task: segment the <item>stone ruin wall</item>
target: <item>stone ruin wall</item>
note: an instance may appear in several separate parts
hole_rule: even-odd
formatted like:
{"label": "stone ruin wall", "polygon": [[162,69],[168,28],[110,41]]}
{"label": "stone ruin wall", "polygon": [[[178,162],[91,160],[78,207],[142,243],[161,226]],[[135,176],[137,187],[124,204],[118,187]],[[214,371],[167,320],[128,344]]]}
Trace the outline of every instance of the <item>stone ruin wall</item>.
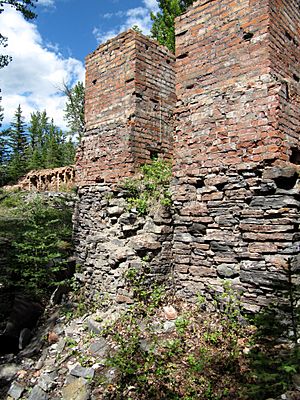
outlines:
{"label": "stone ruin wall", "polygon": [[169,275],[172,265],[171,243],[172,237],[171,217],[167,210],[155,210],[146,218],[138,216],[136,210],[128,210],[123,191],[116,183],[138,171],[139,166],[155,157],[170,159],[172,155],[173,112],[176,103],[175,90],[174,56],[156,43],[142,35],[130,30],[101,46],[86,59],[86,103],[85,107],[86,133],[78,153],[76,175],[79,199],[74,216],[74,236],[76,243],[78,263],[84,267],[83,279],[88,288],[87,295],[90,300],[99,301],[100,298],[110,297],[120,303],[130,303],[132,300],[124,281],[124,275],[129,268],[142,269],[145,265],[145,258],[151,270],[151,275],[162,281]]}
{"label": "stone ruin wall", "polygon": [[122,189],[104,183],[78,189],[79,199],[74,215],[74,236],[77,255],[77,261],[83,270],[79,276],[87,289],[85,293],[88,301],[99,303],[110,301],[128,304],[132,303],[132,292],[126,284],[124,277],[130,268],[139,271],[147,271],[147,275],[150,280],[166,284],[171,284],[172,260],[172,220],[170,212],[162,208],[158,208],[145,217],[141,216],[133,209],[129,210]]}
{"label": "stone ruin wall", "polygon": [[299,234],[299,168],[296,161],[299,153],[300,103],[299,99],[300,87],[295,77],[300,72],[299,34],[300,25],[299,4],[295,1],[278,1],[268,0],[235,2],[231,0],[200,1],[177,21],[176,34],[177,39],[176,88],[178,103],[176,114],[175,167],[174,203],[176,210],[173,251],[178,290],[182,295],[188,296],[198,291],[207,291],[209,286],[219,290],[223,279],[229,280],[243,292],[242,300],[251,309],[267,304],[273,297],[275,288],[286,283],[290,260],[294,266],[300,249]]}
{"label": "stone ruin wall", "polygon": [[[131,31],[108,42],[87,58],[87,98],[86,108],[87,132],[78,158],[77,169],[80,198],[75,215],[75,234],[79,261],[84,265],[84,279],[89,288],[90,298],[106,291],[122,302],[131,302],[124,283],[123,274],[129,267],[143,265],[146,254],[153,275],[175,279],[176,291],[189,299],[199,292],[221,291],[225,279],[241,290],[243,303],[252,311],[266,304],[277,295],[276,288],[288,282],[287,271],[299,269],[299,159],[300,91],[299,68],[300,15],[297,1],[268,0],[218,1],[199,0],[177,20],[176,29],[177,52],[175,66],[172,55],[148,39]],[[122,190],[116,188],[110,182],[129,175],[142,163],[150,159],[154,153],[169,157],[172,149],[171,110],[175,110],[173,204],[172,215],[163,209],[145,218],[138,217],[134,210],[127,210]],[[172,81],[174,77],[173,66],[175,67],[177,104],[176,109]],[[154,119],[164,112],[158,123]],[[162,131],[162,119],[166,125]]]}

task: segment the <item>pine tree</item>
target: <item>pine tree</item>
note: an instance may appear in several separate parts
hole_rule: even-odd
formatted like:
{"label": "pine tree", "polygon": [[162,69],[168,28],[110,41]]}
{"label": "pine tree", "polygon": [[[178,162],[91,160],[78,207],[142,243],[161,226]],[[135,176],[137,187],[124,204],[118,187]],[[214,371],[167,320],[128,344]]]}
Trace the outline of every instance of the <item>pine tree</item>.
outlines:
{"label": "pine tree", "polygon": [[15,181],[26,172],[26,160],[28,140],[27,139],[26,125],[22,113],[21,106],[19,105],[15,113],[14,118],[11,124],[11,128],[7,131],[8,135],[8,144],[11,150],[10,159],[8,165],[9,175],[12,180]]}
{"label": "pine tree", "polygon": [[151,17],[153,24],[151,30],[152,37],[156,39],[159,43],[166,46],[171,52],[175,53],[175,18],[180,15],[192,4],[194,0],[158,0],[160,10],[157,14],[151,13]]}
{"label": "pine tree", "polygon": [[[2,126],[2,122],[4,118],[4,110],[2,106],[1,105],[0,103],[0,127]],[[1,96],[0,98],[0,102],[1,102],[2,98]],[[1,93],[1,89],[0,91]]]}
{"label": "pine tree", "polygon": [[69,129],[69,133],[74,137],[80,142],[83,134],[85,126],[84,117],[84,107],[85,95],[84,86],[82,82],[78,82],[74,87],[70,89],[66,84],[64,84],[63,91],[67,98],[66,106],[64,110],[65,114],[65,120],[67,121],[67,125]]}
{"label": "pine tree", "polygon": [[73,165],[75,161],[76,148],[74,144],[70,138],[68,139],[70,140],[66,140],[63,147],[63,165],[65,166],[69,165]]}
{"label": "pine tree", "polygon": [[40,112],[38,111],[31,114],[30,124],[28,129],[29,133],[28,160],[28,169],[54,168],[72,164],[74,163],[75,147],[71,140],[67,143],[66,134],[59,129],[54,123],[53,118],[50,123],[46,111]]}
{"label": "pine tree", "polygon": [[9,134],[9,130],[4,130],[0,132],[0,186],[6,185],[5,184],[9,181],[8,168],[9,152],[8,141],[7,139]]}
{"label": "pine tree", "polygon": [[47,140],[49,129],[49,123],[47,114],[45,110],[42,112],[38,111],[31,114],[31,118],[29,128],[28,127],[29,135],[28,162],[28,170],[45,168],[46,164],[45,159],[45,148]]}
{"label": "pine tree", "polygon": [[46,143],[45,148],[45,164],[47,168],[56,168],[64,165],[63,158],[63,151],[64,137],[63,132],[54,125],[53,119],[50,124]]}

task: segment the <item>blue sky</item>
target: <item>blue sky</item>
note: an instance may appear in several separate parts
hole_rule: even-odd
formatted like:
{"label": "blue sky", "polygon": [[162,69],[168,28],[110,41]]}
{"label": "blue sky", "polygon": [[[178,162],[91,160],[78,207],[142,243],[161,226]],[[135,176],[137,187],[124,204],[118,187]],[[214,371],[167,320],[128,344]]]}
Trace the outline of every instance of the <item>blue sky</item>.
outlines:
{"label": "blue sky", "polygon": [[32,112],[46,109],[47,113],[61,128],[65,129],[65,122],[63,118],[63,111],[65,99],[60,90],[64,81],[70,85],[79,80],[84,80],[84,57],[89,53],[95,50],[99,44],[134,25],[138,25],[147,35],[151,26],[150,11],[157,11],[157,0],[86,0],[85,2],[77,0],[39,0],[36,8],[37,18],[32,21],[25,21],[20,13],[7,6],[0,16],[0,32],[9,38],[8,45],[5,49],[1,48],[2,54],[10,54],[14,60],[5,68],[0,70],[0,85],[2,92],[2,105],[4,109],[4,126],[10,122],[16,109],[20,104],[27,122]]}

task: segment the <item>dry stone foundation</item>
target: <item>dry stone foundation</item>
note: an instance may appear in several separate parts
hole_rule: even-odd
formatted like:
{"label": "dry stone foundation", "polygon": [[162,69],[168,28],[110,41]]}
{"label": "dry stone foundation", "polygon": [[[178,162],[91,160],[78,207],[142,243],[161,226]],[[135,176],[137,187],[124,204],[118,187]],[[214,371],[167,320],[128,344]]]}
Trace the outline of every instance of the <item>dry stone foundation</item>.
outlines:
{"label": "dry stone foundation", "polygon": [[105,301],[113,300],[117,302],[130,304],[132,300],[132,293],[125,281],[125,276],[128,270],[145,271],[152,282],[168,284],[168,279],[171,275],[172,265],[172,221],[170,212],[162,207],[157,207],[146,216],[139,216],[135,209],[129,209],[125,199],[125,195],[120,188],[104,184],[98,184],[89,187],[85,186],[79,189],[79,200],[74,217],[76,222],[74,236],[76,242],[78,257],[78,263],[84,267],[84,273],[82,279],[89,289],[86,294],[89,301]]}
{"label": "dry stone foundation", "polygon": [[[199,0],[176,21],[176,59],[156,43],[133,31],[122,34],[100,47],[87,58],[86,92],[86,134],[77,158],[77,183],[79,187],[79,198],[75,219],[78,257],[84,269],[83,275],[92,296],[106,291],[119,301],[130,302],[130,293],[126,292],[122,274],[131,266],[142,264],[145,256],[150,259],[151,274],[171,281],[179,294],[191,299],[199,292],[207,294],[222,290],[223,280],[229,280],[241,293],[242,301],[248,309],[253,311],[272,302],[291,284],[299,269],[300,237],[299,233],[300,95],[300,10],[298,0],[267,0]],[[172,154],[174,162],[172,187],[173,203],[171,212],[164,210],[160,216],[138,217],[133,210],[127,210],[123,193],[113,183],[133,174],[141,164],[156,156],[169,159]],[[175,82],[177,101],[175,105]]]}

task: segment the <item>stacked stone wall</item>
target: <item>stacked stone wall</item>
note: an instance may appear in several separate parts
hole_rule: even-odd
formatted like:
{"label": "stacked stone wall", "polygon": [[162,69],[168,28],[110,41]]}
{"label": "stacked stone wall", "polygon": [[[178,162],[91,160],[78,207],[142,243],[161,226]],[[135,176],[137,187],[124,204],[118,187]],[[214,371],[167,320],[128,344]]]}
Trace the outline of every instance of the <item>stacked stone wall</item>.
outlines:
{"label": "stacked stone wall", "polygon": [[174,71],[174,57],[166,50],[144,36],[133,31],[129,31],[101,46],[86,58],[86,93],[85,108],[86,132],[77,156],[77,184],[81,186],[103,182],[112,182],[133,174],[142,163],[149,162],[153,156],[159,155],[168,159],[172,152],[172,115],[175,104]]}
{"label": "stacked stone wall", "polygon": [[126,192],[119,188],[104,184],[99,184],[80,188],[78,193],[79,197],[74,216],[75,225],[74,236],[78,262],[84,269],[81,277],[87,288],[86,293],[88,300],[92,302],[113,302],[129,304],[133,301],[133,292],[126,283],[126,275],[130,269],[148,277],[149,282],[168,283],[168,279],[171,275],[172,265],[172,221],[170,213],[167,209],[158,205],[145,217],[139,215],[135,209],[129,209],[126,199]]}

